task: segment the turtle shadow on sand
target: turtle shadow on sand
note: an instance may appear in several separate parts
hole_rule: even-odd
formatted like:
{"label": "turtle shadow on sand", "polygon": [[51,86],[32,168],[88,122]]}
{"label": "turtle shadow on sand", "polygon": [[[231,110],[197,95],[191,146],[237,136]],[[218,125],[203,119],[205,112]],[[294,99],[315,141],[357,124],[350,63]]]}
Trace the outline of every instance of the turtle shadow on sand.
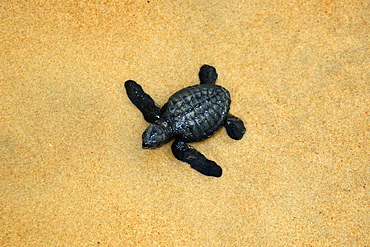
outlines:
{"label": "turtle shadow on sand", "polygon": [[243,121],[236,117],[229,114],[230,105],[231,101],[229,92],[224,88],[215,84],[218,76],[215,68],[208,65],[203,65],[199,71],[200,84],[187,87],[173,94],[162,108],[158,107],[150,96],[143,91],[142,87],[133,80],[129,80],[125,82],[125,86],[128,96],[131,101],[142,113],[146,121],[152,124],[142,133],[142,144],[143,148],[155,148],[174,139],[171,148],[174,155],[178,160],[188,163],[191,167],[204,175],[218,177],[222,176],[222,169],[213,161],[209,160],[202,154],[186,143],[201,141],[213,135],[221,126],[225,126],[227,133],[232,139],[239,140],[242,138],[246,130]]}

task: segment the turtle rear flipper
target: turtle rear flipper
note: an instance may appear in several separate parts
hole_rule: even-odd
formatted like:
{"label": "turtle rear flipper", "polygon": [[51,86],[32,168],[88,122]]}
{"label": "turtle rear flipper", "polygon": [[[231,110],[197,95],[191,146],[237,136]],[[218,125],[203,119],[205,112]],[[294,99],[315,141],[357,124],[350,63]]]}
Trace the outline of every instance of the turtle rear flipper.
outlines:
{"label": "turtle rear flipper", "polygon": [[200,69],[199,74],[200,84],[215,84],[215,83],[217,79],[218,75],[215,68],[211,66],[207,65],[203,65]]}
{"label": "turtle rear flipper", "polygon": [[188,163],[192,168],[205,175],[209,176],[220,177],[222,174],[222,168],[215,163],[214,161],[208,160],[205,156],[195,149],[184,142],[179,140],[175,140],[172,145],[171,148],[174,155],[178,160]]}
{"label": "turtle rear flipper", "polygon": [[144,117],[147,122],[152,123],[160,118],[160,109],[155,103],[153,99],[149,95],[144,92],[141,86],[134,81],[133,80],[129,80],[125,82],[125,86],[127,94],[132,103],[141,111]]}
{"label": "turtle rear flipper", "polygon": [[230,114],[228,114],[225,120],[224,126],[225,126],[227,133],[231,139],[238,140],[242,139],[243,136],[246,131],[246,129],[242,120]]}

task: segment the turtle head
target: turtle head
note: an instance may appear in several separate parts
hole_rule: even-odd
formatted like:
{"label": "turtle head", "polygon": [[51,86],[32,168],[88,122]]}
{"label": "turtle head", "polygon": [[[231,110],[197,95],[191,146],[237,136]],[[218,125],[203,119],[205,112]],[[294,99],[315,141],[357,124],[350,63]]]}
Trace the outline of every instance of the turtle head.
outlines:
{"label": "turtle head", "polygon": [[171,139],[172,135],[172,132],[170,127],[169,126],[168,122],[165,121],[161,119],[159,119],[149,126],[144,132],[142,136],[143,141],[142,143],[142,147],[145,148],[154,148],[158,147],[167,142]]}

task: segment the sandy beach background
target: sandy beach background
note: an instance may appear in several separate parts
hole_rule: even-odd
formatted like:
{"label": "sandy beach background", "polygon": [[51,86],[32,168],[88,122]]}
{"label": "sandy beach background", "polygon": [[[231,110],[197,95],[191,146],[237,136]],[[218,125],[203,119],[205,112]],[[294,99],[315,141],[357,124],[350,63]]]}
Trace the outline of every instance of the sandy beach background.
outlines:
{"label": "sandy beach background", "polygon": [[[370,5],[367,1],[322,0],[306,1],[223,0],[125,1],[110,0],[82,1],[59,0],[44,1],[7,1],[0,3],[1,29],[0,120],[0,246],[370,246],[370,159],[369,155],[370,75]],[[232,96],[231,113],[243,119],[248,130],[241,141],[230,140],[223,128],[211,138],[191,145],[224,168],[221,179],[203,176],[173,157],[169,144],[154,150],[142,150],[141,134],[148,125],[140,113],[129,101],[123,87],[124,80],[132,79],[140,83],[159,105],[163,105],[170,95],[182,88],[199,83],[197,74],[202,64],[215,65],[219,75],[217,83],[228,89]]]}

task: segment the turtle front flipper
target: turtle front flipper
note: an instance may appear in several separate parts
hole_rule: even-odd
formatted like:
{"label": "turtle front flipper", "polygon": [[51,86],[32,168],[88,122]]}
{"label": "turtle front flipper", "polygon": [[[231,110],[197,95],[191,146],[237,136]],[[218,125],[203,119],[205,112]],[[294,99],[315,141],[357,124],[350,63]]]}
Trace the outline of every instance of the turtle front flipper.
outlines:
{"label": "turtle front flipper", "polygon": [[212,66],[207,65],[203,65],[200,69],[199,74],[200,84],[215,84],[215,83],[217,79],[218,75],[215,68]]}
{"label": "turtle front flipper", "polygon": [[220,177],[222,174],[222,168],[213,161],[209,160],[202,154],[198,151],[189,145],[182,141],[176,139],[172,144],[171,148],[174,155],[178,160],[188,163],[192,168],[205,175],[209,176]]}
{"label": "turtle front flipper", "polygon": [[160,108],[156,105],[154,101],[149,95],[144,92],[141,86],[134,81],[130,80],[129,80],[125,82],[125,86],[127,94],[132,103],[141,111],[144,117],[147,122],[152,123],[156,120],[160,118]]}
{"label": "turtle front flipper", "polygon": [[235,140],[239,140],[242,139],[243,136],[246,131],[246,129],[242,120],[236,117],[229,114],[228,114],[225,120],[224,126],[225,126],[228,136]]}

